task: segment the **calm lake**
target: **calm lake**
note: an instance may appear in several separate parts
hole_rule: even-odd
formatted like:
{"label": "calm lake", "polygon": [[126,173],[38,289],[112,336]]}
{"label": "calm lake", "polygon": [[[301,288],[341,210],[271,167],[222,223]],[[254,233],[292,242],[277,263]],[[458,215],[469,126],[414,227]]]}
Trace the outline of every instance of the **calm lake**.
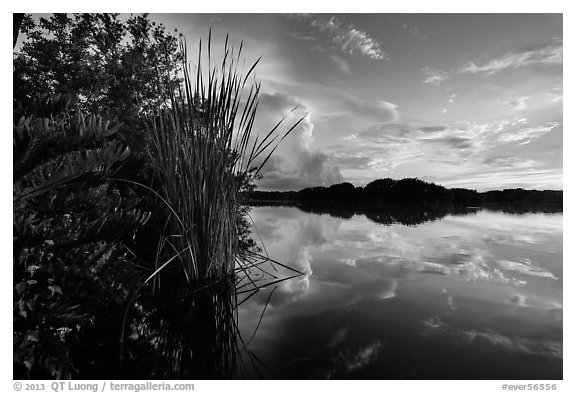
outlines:
{"label": "calm lake", "polygon": [[[508,213],[478,209],[470,209],[458,212],[377,212],[370,214],[307,212],[297,207],[252,207],[251,215],[257,229],[252,236],[259,242],[261,237],[270,257],[304,272],[303,276],[266,288],[242,304],[239,310],[240,333],[258,360],[258,369],[263,378],[297,379],[352,378],[375,379],[562,379],[563,321],[562,213]],[[247,377],[259,377],[253,370]]]}

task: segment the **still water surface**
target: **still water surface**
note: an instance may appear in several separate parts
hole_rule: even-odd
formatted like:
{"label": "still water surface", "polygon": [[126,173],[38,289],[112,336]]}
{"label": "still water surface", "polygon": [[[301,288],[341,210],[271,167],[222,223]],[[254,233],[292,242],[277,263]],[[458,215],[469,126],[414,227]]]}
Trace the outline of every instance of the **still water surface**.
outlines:
{"label": "still water surface", "polygon": [[362,214],[339,217],[306,212],[296,207],[253,207],[251,214],[256,226],[255,239],[261,237],[270,257],[303,271],[306,275],[280,283],[271,296],[272,287],[263,290],[240,306],[239,325],[243,337],[253,337],[247,347],[266,365],[258,367],[263,378],[300,379],[314,378],[416,379],[562,379],[563,270],[562,265],[562,213],[533,213],[513,214],[483,210],[470,210],[464,213],[435,216],[433,220],[400,220],[412,225],[396,223],[392,220],[376,222]]}

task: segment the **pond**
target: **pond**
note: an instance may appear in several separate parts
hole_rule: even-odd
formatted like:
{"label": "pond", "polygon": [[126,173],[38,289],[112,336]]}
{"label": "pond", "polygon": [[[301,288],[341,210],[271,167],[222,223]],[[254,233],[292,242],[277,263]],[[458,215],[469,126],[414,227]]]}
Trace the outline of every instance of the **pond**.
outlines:
{"label": "pond", "polygon": [[257,360],[258,368],[248,368],[247,378],[291,379],[561,379],[563,356],[563,272],[562,259],[563,217],[562,212],[498,211],[471,208],[458,211],[366,211],[358,212],[294,206],[263,206],[252,208],[251,216],[255,224],[254,239],[263,243],[268,256],[306,273],[301,276],[264,289],[242,304],[238,311],[238,326],[250,352]]}

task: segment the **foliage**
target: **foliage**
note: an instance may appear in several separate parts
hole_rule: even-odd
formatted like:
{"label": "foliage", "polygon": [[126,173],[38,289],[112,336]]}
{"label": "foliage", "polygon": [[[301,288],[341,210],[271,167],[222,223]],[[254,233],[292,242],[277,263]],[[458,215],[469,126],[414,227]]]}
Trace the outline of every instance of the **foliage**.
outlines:
{"label": "foliage", "polygon": [[[246,209],[241,206],[241,192],[250,188],[253,179],[276,148],[274,142],[280,137],[273,134],[282,121],[266,135],[260,139],[251,135],[258,103],[259,84],[255,83],[248,88],[247,82],[258,61],[254,63],[246,75],[242,75],[235,69],[242,49],[236,55],[226,39],[222,64],[219,69],[215,66],[203,71],[201,49],[194,79],[190,75],[184,54],[184,82],[179,94],[168,95],[164,101],[171,103],[160,108],[158,114],[151,119],[151,157],[160,186],[160,194],[171,215],[167,243],[174,254],[168,261],[174,260],[179,263],[189,283],[217,280],[233,274],[243,248],[238,241],[246,232],[247,225],[244,219]],[[211,40],[210,36],[208,42],[207,61],[210,66]],[[296,122],[280,140],[287,136],[300,122]],[[243,98],[243,91],[248,91],[247,98]],[[185,44],[181,49],[185,54]]]}
{"label": "foliage", "polygon": [[[282,121],[263,138],[250,134],[258,103],[259,85],[247,83],[255,65],[245,76],[235,71],[241,55],[226,46],[221,71],[209,67],[205,75],[199,60],[195,85],[189,73],[183,44],[179,50],[176,37],[148,20],[147,15],[133,16],[122,22],[117,14],[56,14],[36,21],[26,15],[20,28],[26,37],[14,56],[14,336],[14,376],[20,378],[111,377],[110,370],[122,372],[123,354],[137,358],[145,352],[162,359],[177,354],[178,375],[214,376],[213,366],[220,363],[221,376],[230,376],[235,365],[237,328],[230,309],[236,306],[238,286],[246,298],[258,288],[248,270],[271,261],[253,251],[255,244],[249,238],[248,207],[242,204],[244,191],[252,191],[255,177],[280,141],[298,125],[298,121],[281,137],[273,134]],[[170,283],[170,295],[155,285],[144,288],[150,279],[159,284],[160,270]],[[197,348],[198,336],[187,336],[188,326],[207,335]],[[265,286],[284,280],[269,273]],[[152,366],[158,375],[169,375],[171,371]],[[165,299],[181,302],[173,311]],[[181,324],[180,311],[188,313],[188,322]],[[197,301],[182,291],[198,291]],[[195,348],[184,354],[181,342]],[[127,362],[138,376],[137,362]],[[123,122],[114,126],[102,118]],[[178,274],[165,275],[165,266]],[[183,84],[177,75],[181,69],[185,77]],[[190,361],[196,365],[192,371],[185,367]],[[220,341],[226,354],[218,354]],[[220,293],[214,288],[220,285],[226,288]]]}
{"label": "foliage", "polygon": [[13,148],[13,204],[14,352],[15,372],[41,378],[68,378],[76,371],[71,354],[78,345],[98,341],[97,337],[86,338],[86,330],[105,314],[120,312],[128,296],[136,289],[141,279],[121,241],[122,237],[147,221],[149,215],[138,208],[138,200],[131,195],[126,195],[108,178],[126,158],[129,152],[125,144],[114,139],[119,126],[112,127],[100,117],[84,115],[73,107],[78,98],[68,95],[44,95],[31,102],[28,108],[14,113]]}
{"label": "foliage", "polygon": [[133,148],[143,149],[143,134],[137,131],[142,130],[141,115],[149,113],[160,103],[161,97],[177,87],[179,54],[177,36],[166,31],[165,27],[150,21],[147,14],[131,16],[123,22],[117,14],[54,14],[48,18],[40,18],[37,22],[29,15],[25,16],[21,29],[25,38],[18,52],[14,53],[14,100],[26,104],[38,91],[54,94],[79,93],[79,105],[82,110],[124,123],[123,135]]}
{"label": "foliage", "polygon": [[414,178],[409,178],[398,180],[387,178],[373,180],[364,187],[355,187],[349,183],[336,184],[329,187],[318,187],[306,188],[299,191],[276,192],[250,191],[245,194],[249,201],[290,201],[355,202],[367,202],[385,204],[422,204],[442,206],[475,206],[487,204],[530,205],[562,205],[563,198],[562,191],[510,189],[495,191],[478,192],[474,190],[459,188],[448,189],[440,185]]}

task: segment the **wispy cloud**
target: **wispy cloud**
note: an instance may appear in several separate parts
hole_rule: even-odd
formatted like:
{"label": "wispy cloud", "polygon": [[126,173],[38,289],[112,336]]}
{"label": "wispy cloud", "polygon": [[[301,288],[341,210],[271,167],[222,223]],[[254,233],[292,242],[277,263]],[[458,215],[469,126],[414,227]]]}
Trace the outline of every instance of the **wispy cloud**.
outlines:
{"label": "wispy cloud", "polygon": [[343,59],[337,56],[333,55],[329,56],[329,57],[336,65],[341,72],[349,75],[353,74],[351,72],[350,65]]}
{"label": "wispy cloud", "polygon": [[428,38],[427,35],[422,32],[419,26],[415,25],[402,24],[402,29],[410,34],[416,38],[421,40],[425,40]]}
{"label": "wispy cloud", "polygon": [[286,34],[293,38],[300,41],[314,41],[315,39],[315,37],[300,34],[296,32],[289,32]]}
{"label": "wispy cloud", "polygon": [[518,96],[520,97],[514,97],[510,99],[502,99],[501,101],[510,106],[515,110],[519,111],[527,108],[527,100],[531,97],[522,96]]}
{"label": "wispy cloud", "polygon": [[501,189],[502,187],[511,188],[519,187],[529,189],[555,189],[562,188],[563,178],[563,172],[561,168],[553,169],[539,169],[527,168],[519,170],[515,168],[511,168],[493,172],[488,172],[484,170],[480,173],[461,173],[457,175],[441,177],[437,179],[439,183],[449,187],[463,187],[477,189]]}
{"label": "wispy cloud", "polygon": [[423,139],[424,142],[428,143],[432,143],[441,144],[449,148],[460,150],[464,150],[469,149],[475,146],[474,141],[470,138],[454,136],[443,136],[445,137],[435,138]]}
{"label": "wispy cloud", "polygon": [[330,161],[343,168],[354,169],[370,169],[380,171],[390,171],[403,164],[423,157],[425,153],[416,147],[415,143],[420,137],[433,135],[444,130],[444,126],[421,127],[404,123],[390,123],[388,124],[378,124],[358,133],[343,138],[343,144],[334,146],[329,150],[330,156]]}
{"label": "wispy cloud", "polygon": [[521,157],[513,156],[494,156],[484,160],[483,163],[489,166],[508,168],[515,168],[530,167],[537,163],[533,160]]}
{"label": "wispy cloud", "polygon": [[[378,124],[362,131],[341,139],[342,143],[328,147],[326,151],[329,156],[329,162],[347,170],[360,170],[391,171],[405,165],[412,165],[420,159],[423,163],[446,171],[447,165],[455,168],[445,173],[467,172],[476,168],[499,170],[532,170],[540,165],[538,161],[528,158],[490,154],[493,150],[505,143],[515,146],[525,145],[560,126],[559,122],[552,122],[528,126],[525,119],[512,120],[504,119],[499,121],[481,123],[463,122],[451,123],[443,125],[424,125],[405,123],[392,123]],[[496,182],[498,177],[482,180],[488,182]],[[476,184],[481,183],[480,179],[476,179]]]}
{"label": "wispy cloud", "polygon": [[305,20],[314,28],[320,32],[327,35],[331,42],[341,51],[352,55],[357,54],[376,60],[388,60],[388,53],[383,50],[380,43],[371,37],[367,32],[355,27],[353,24],[345,22],[336,16],[328,17],[306,14],[296,16],[298,19]]}
{"label": "wispy cloud", "polygon": [[426,67],[422,69],[424,76],[422,82],[426,84],[431,84],[437,86],[457,74],[479,74],[489,76],[507,69],[516,69],[526,67],[544,68],[557,67],[561,67],[563,63],[563,43],[561,39],[555,39],[552,44],[528,49],[513,51],[492,59],[484,63],[478,64],[472,61],[467,62],[466,64],[450,71],[436,70]]}
{"label": "wispy cloud", "polygon": [[424,74],[423,83],[438,86],[450,77],[448,73],[444,71],[438,70],[434,70],[426,67],[421,70]]}
{"label": "wispy cloud", "polygon": [[400,114],[398,110],[398,105],[385,100],[376,100],[359,97],[352,95],[348,95],[342,98],[342,101],[346,108],[354,113],[360,114],[363,116],[368,116],[380,123],[385,123],[398,121]]}
{"label": "wispy cloud", "polygon": [[446,106],[442,108],[441,112],[442,114],[446,114],[448,111],[449,106],[453,105],[455,103],[455,99],[459,96],[456,94],[451,94],[448,99],[447,102]]}
{"label": "wispy cloud", "polygon": [[498,141],[503,143],[507,143],[514,142],[520,144],[526,144],[550,132],[555,128],[559,126],[559,122],[550,122],[545,124],[537,126],[532,127],[528,127],[517,130],[513,132],[507,132],[502,134],[498,136]]}
{"label": "wispy cloud", "polygon": [[530,66],[538,66],[542,67],[562,65],[563,59],[563,49],[562,40],[555,40],[552,44],[539,48],[522,51],[510,52],[500,57],[493,59],[486,63],[478,65],[474,62],[470,62],[457,70],[458,73],[485,74],[490,75],[509,68],[518,68]]}

